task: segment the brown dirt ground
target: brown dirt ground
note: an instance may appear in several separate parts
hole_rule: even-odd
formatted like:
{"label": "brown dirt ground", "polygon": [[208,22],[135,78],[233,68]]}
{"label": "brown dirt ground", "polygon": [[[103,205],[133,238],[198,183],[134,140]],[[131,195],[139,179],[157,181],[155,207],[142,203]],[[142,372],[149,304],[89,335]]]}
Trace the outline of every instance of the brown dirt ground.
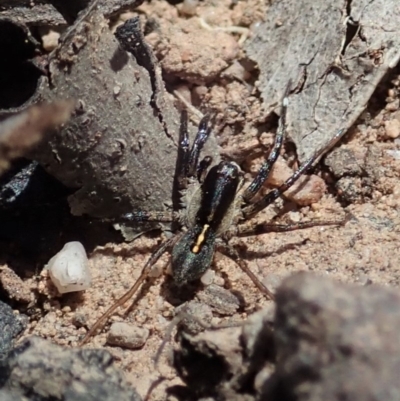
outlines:
{"label": "brown dirt ground", "polygon": [[[367,285],[371,283],[399,287],[400,281],[400,149],[400,114],[398,96],[400,89],[400,78],[395,75],[382,91],[378,92],[367,110],[344,140],[346,148],[361,151],[372,144],[382,152],[382,163],[373,167],[383,171],[367,197],[359,197],[345,208],[354,216],[344,227],[318,227],[286,233],[268,234],[233,240],[244,248],[249,268],[273,290],[285,276],[298,271],[312,271],[342,281]],[[183,15],[177,6],[173,6],[164,1],[154,1],[141,6],[142,19],[154,18],[158,21],[160,33],[151,33],[149,39],[164,69],[170,86],[198,109],[215,111],[225,123],[218,133],[223,152],[235,156],[243,164],[248,181],[263,161],[256,136],[261,131],[264,145],[271,143],[274,134],[265,127],[260,101],[253,89],[254,71],[247,71],[236,61],[245,59],[240,42],[247,33],[243,30],[227,29],[218,31],[218,40],[208,41],[217,31],[207,31],[199,21],[200,17],[212,27],[230,28],[238,26],[250,28],[262,15],[264,0],[243,1],[231,9],[229,0],[219,1],[206,0],[198,5],[193,16]],[[19,294],[34,305],[35,301],[26,289],[37,291],[45,301],[33,307],[35,313],[24,336],[35,334],[48,338],[56,343],[75,347],[86,330],[82,325],[90,328],[104,311],[131,286],[161,236],[151,238],[143,236],[131,244],[109,244],[89,254],[93,286],[83,294],[69,294],[59,298],[44,274],[24,282],[7,272],[9,294]],[[106,347],[116,358],[127,378],[142,396],[146,395],[151,384],[162,375],[166,379],[153,390],[149,400],[164,400],[166,387],[181,383],[170,363],[172,343],[168,345],[159,365],[155,368],[153,358],[163,338],[174,311],[174,306],[166,300],[164,280],[161,276],[126,317],[121,310],[110,321],[125,321],[148,328],[151,334],[143,348],[135,351],[114,347]],[[213,267],[216,271],[215,281],[243,294],[246,304],[241,311],[229,317],[214,316],[213,325],[228,321],[242,321],[249,314],[269,303],[255,288],[247,276],[228,258],[217,256]],[[312,220],[340,219],[344,214],[344,204],[338,202],[336,192],[331,190],[333,179],[326,170],[317,171],[315,175],[327,183],[328,189],[317,202],[301,208],[292,202],[286,205],[288,212],[282,217],[283,221],[292,222]],[[92,339],[86,347],[104,347],[108,326]],[[276,214],[282,202],[278,203],[259,215],[258,220],[267,221]],[[168,255],[164,255],[158,265],[164,268],[167,263]],[[221,78],[220,71],[229,65],[234,66]],[[176,62],[183,54],[186,61],[183,65]],[[279,182],[279,168],[273,176]]]}

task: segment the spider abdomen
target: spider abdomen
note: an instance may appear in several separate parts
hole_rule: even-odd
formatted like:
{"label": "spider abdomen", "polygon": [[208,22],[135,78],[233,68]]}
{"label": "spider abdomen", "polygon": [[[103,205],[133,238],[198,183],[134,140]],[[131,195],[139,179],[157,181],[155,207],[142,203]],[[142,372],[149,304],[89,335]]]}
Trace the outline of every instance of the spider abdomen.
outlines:
{"label": "spider abdomen", "polygon": [[195,226],[187,231],[173,248],[171,258],[172,275],[175,282],[180,285],[200,279],[209,267],[212,261],[214,252],[216,235],[210,226]]}

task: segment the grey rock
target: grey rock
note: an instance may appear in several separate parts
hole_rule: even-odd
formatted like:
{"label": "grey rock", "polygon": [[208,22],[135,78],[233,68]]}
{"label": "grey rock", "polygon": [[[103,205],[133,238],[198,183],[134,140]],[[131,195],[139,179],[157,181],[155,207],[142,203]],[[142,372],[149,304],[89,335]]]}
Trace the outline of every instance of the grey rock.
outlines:
{"label": "grey rock", "polygon": [[3,401],[27,401],[27,398],[24,397],[19,394],[3,389],[0,389],[0,400]]}
{"label": "grey rock", "polygon": [[185,332],[189,334],[194,335],[199,333],[210,327],[213,316],[211,307],[205,304],[198,302],[194,301],[190,301],[176,308],[175,313],[177,318],[181,317],[179,323],[179,327]]}
{"label": "grey rock", "polygon": [[13,341],[20,332],[25,328],[27,323],[24,315],[15,315],[11,307],[4,303],[0,301],[0,359],[4,358],[7,354],[13,347]]}
{"label": "grey rock", "polygon": [[184,333],[181,334],[181,347],[174,353],[174,364],[178,372],[189,388],[196,396],[205,397],[209,397],[219,392],[224,393],[227,387],[231,395],[229,382],[243,364],[240,340],[240,327],[233,327],[216,330],[207,330],[195,336],[191,336]]}
{"label": "grey rock", "polygon": [[276,312],[272,306],[250,316],[241,328],[225,330],[207,330],[195,336],[181,334],[181,348],[175,352],[174,363],[191,394],[190,399],[208,398],[222,400],[264,400],[329,401],[349,400],[388,401],[400,400],[400,383],[398,379],[400,368],[400,296],[397,292],[373,285],[365,287],[339,283],[327,278],[306,273],[298,273],[285,280],[276,295]]}
{"label": "grey rock", "polygon": [[221,315],[226,315],[230,316],[236,313],[240,306],[240,301],[237,296],[230,291],[219,286],[214,284],[207,286],[204,290],[197,292],[197,297],[201,302],[206,304],[210,306],[212,310],[216,312]]}
{"label": "grey rock", "polygon": [[[254,400],[254,391],[249,391],[254,384],[257,374],[260,388],[263,383],[274,371],[272,363],[274,359],[274,350],[272,324],[273,318],[273,305],[252,315],[244,325],[230,328],[207,330],[195,336],[181,334],[181,348],[176,351],[174,357],[174,363],[184,381],[192,392],[191,399],[199,399],[196,397],[210,397],[221,400]],[[258,375],[262,370],[263,374]]]}
{"label": "grey rock", "polygon": [[0,362],[0,369],[2,373],[0,383],[0,390],[15,394],[16,401],[20,398],[31,401],[57,400],[66,401],[112,401],[119,400],[140,401],[141,399],[134,389],[130,387],[124,379],[123,374],[114,367],[112,356],[106,350],[86,349],[72,350],[55,345],[48,341],[37,337],[31,337],[26,340],[9,354],[8,358]]}
{"label": "grey rock", "polygon": [[341,199],[349,203],[361,203],[365,196],[372,196],[372,186],[364,186],[362,180],[356,177],[343,177],[337,181],[335,185],[341,197]]}
{"label": "grey rock", "polygon": [[362,176],[364,169],[364,160],[357,157],[352,150],[342,147],[334,150],[326,157],[324,162],[330,169],[336,178],[340,178],[344,176]]}
{"label": "grey rock", "polygon": [[400,400],[400,383],[399,379],[400,365],[400,297],[398,293],[377,286],[361,287],[337,283],[326,278],[303,273],[299,273],[284,281],[277,293],[277,310],[275,324],[275,336],[277,356],[276,372],[272,379],[266,381],[260,399],[277,396],[281,399],[295,399],[299,401],[340,400]]}

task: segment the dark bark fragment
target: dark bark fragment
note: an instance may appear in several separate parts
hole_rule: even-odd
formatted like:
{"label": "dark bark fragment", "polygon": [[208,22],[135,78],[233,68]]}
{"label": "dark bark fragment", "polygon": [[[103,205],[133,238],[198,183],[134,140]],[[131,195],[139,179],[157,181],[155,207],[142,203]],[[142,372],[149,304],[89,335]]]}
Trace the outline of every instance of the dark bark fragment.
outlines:
{"label": "dark bark fragment", "polygon": [[[59,0],[37,1],[33,2],[29,0],[4,0],[0,2],[0,17],[12,19],[28,26],[55,26],[59,25],[72,24],[75,20],[80,12],[84,10],[90,4],[91,0],[73,0],[67,1]],[[96,3],[99,10],[102,14],[108,18],[128,10],[139,6],[145,0],[96,0],[91,2]]]}
{"label": "dark bark fragment", "polygon": [[[53,175],[70,188],[76,188],[77,192],[70,197],[71,211],[75,215],[88,214],[98,217],[117,217],[122,214],[136,209],[161,210],[171,203],[172,187],[177,148],[176,141],[180,117],[171,104],[162,82],[160,69],[154,64],[154,58],[141,51],[136,54],[137,61],[123,50],[110,30],[107,22],[97,10],[89,10],[80,15],[76,23],[66,31],[59,46],[50,57],[49,66],[51,87],[40,92],[45,99],[64,98],[75,98],[78,105],[75,117],[35,153],[35,157]],[[142,36],[138,35],[139,50],[148,49]]]}

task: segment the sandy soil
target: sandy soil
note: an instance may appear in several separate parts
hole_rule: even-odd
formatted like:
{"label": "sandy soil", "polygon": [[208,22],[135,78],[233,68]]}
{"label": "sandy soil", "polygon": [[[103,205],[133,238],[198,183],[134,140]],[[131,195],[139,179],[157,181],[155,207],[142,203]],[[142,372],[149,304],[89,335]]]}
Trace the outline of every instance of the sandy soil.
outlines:
{"label": "sandy soil", "polygon": [[[353,152],[363,161],[371,148],[376,156],[376,163],[370,163],[366,175],[373,178],[368,182],[357,177],[348,178],[354,188],[351,199],[345,189],[343,194],[335,188],[335,178],[326,167],[315,170],[316,183],[324,182],[308,206],[299,207],[300,200],[286,202],[280,201],[256,217],[258,221],[267,221],[280,213],[283,207],[288,212],[278,221],[289,222],[341,219],[347,211],[353,216],[343,227],[318,227],[286,233],[273,233],[232,240],[241,249],[250,269],[271,289],[276,288],[283,278],[297,271],[312,271],[342,281],[367,285],[373,283],[398,287],[400,283],[400,143],[399,76],[392,76],[382,89],[376,93],[368,108],[340,146]],[[272,143],[274,129],[268,130],[261,105],[253,86],[257,71],[248,69],[240,43],[251,33],[251,27],[262,15],[264,1],[252,0],[229,7],[232,2],[227,0],[217,2],[206,0],[193,9],[182,10],[182,6],[173,6],[163,1],[152,2],[140,7],[142,18],[158,24],[158,31],[150,33],[148,39],[163,67],[170,92],[175,91],[193,107],[191,115],[196,122],[200,115],[196,110],[216,112],[221,122],[216,129],[223,153],[231,156],[242,164],[249,181],[264,159],[257,138],[260,133],[263,145]],[[164,236],[156,235],[149,237],[144,236],[130,244],[110,244],[94,250],[90,257],[93,286],[83,294],[58,295],[45,274],[23,282],[4,266],[1,275],[3,284],[12,298],[18,295],[31,304],[32,318],[25,336],[34,334],[49,338],[56,343],[74,347],[105,310],[132,285],[155,246]],[[165,379],[152,390],[149,400],[167,400],[166,388],[181,383],[170,363],[173,340],[168,344],[159,364],[155,368],[153,359],[174,314],[177,299],[168,281],[162,274],[141,297],[127,316],[121,309],[110,320],[127,322],[149,329],[151,335],[139,351],[106,346],[115,357],[129,380],[144,397],[151,386],[160,376]],[[272,302],[263,297],[244,273],[229,259],[217,254],[213,266],[216,272],[213,282],[240,293],[244,300],[239,310],[224,316],[214,312],[213,325],[244,320],[246,316]],[[87,347],[104,347],[109,329],[109,323],[101,333],[92,338]],[[284,174],[278,167],[273,175],[272,181],[280,183]],[[156,266],[164,269],[169,259],[167,253]],[[280,163],[292,162],[293,156],[289,153]],[[178,63],[184,54],[185,63]],[[224,28],[214,32],[211,27]]]}

